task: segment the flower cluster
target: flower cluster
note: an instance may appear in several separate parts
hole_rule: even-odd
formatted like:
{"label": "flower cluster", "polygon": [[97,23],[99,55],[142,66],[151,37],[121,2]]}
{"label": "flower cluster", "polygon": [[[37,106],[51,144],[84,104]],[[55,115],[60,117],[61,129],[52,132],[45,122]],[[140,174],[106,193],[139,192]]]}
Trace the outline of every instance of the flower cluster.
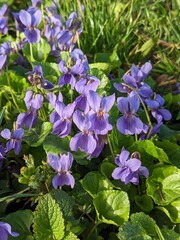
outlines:
{"label": "flower cluster", "polygon": [[[139,133],[146,134],[147,138],[158,132],[163,120],[163,119],[167,121],[171,119],[171,113],[167,110],[163,108],[164,103],[164,99],[158,94],[154,93],[150,86],[144,82],[145,79],[148,75],[152,68],[151,64],[147,61],[140,69],[133,64],[130,73],[124,75],[123,77],[124,83],[116,84],[115,82],[114,87],[122,93],[126,93],[129,95],[126,97],[121,97],[117,99],[117,104],[118,108],[123,115],[123,116],[118,119],[117,124],[117,128],[121,133],[126,134],[141,134]],[[136,115],[137,112],[141,104],[147,116],[148,124],[143,123]],[[149,116],[148,110],[151,111],[152,116],[156,119],[157,123],[153,127],[150,121]]]}
{"label": "flower cluster", "polygon": [[[8,129],[1,130],[1,136],[7,140],[6,147],[0,146],[0,159],[3,160],[7,152],[14,149],[15,154],[19,154],[21,150],[21,143],[24,132],[23,128],[26,127],[30,130],[35,126],[39,116],[46,109],[49,114],[49,120],[52,124],[52,129],[51,134],[54,134],[61,138],[69,137],[69,146],[71,151],[75,152],[79,150],[86,153],[88,158],[98,157],[107,143],[108,135],[113,128],[109,119],[109,114],[115,102],[115,94],[108,96],[98,94],[97,90],[101,80],[96,77],[91,75],[88,60],[84,53],[75,46],[82,31],[81,22],[81,17],[73,11],[65,22],[59,14],[55,2],[52,3],[51,7],[46,7],[44,20],[40,7],[43,1],[39,0],[32,0],[32,6],[25,10],[22,10],[18,13],[13,13],[17,31],[21,32],[23,37],[16,47],[16,51],[20,50],[19,57],[16,62],[27,69],[26,74],[31,87],[27,91],[24,98],[25,105],[27,110],[18,114],[16,123],[16,128],[13,133]],[[117,99],[117,106],[122,115],[117,121],[116,126],[119,131],[126,135],[142,134],[140,139],[147,138],[158,132],[163,120],[170,120],[171,116],[170,112],[163,108],[164,100],[159,94],[155,94],[149,85],[144,82],[152,68],[151,64],[147,61],[140,69],[133,64],[129,73],[126,74],[122,77],[124,82],[119,84],[115,83],[114,87],[120,92],[128,96],[122,96]],[[114,170],[112,174],[114,179],[120,179],[126,184],[130,182],[138,184],[140,175],[148,176],[148,170],[141,166],[140,160],[134,157],[129,158],[129,152],[123,148],[120,155],[116,157],[115,162],[119,167]],[[70,185],[73,189],[75,181],[70,171],[73,161],[73,156],[71,153],[59,155],[48,153],[48,162],[58,174],[53,178],[52,183],[55,188],[61,187],[64,185]],[[46,39],[52,49],[47,57],[47,63],[33,62],[30,65],[23,54],[24,47],[28,44],[31,60],[33,55],[33,44],[41,44],[41,39]],[[12,51],[12,46],[15,45],[10,42],[4,42],[0,47],[0,70],[5,68],[8,56]],[[42,72],[48,64],[51,68],[51,57],[55,62],[56,68],[58,73],[57,82],[47,80],[46,72]],[[148,122],[144,123],[137,114],[141,106],[147,116]],[[7,10],[7,6],[3,5],[0,16],[3,16]],[[150,119],[149,112],[155,120],[156,118],[157,124],[152,125]],[[65,95],[63,97],[63,92],[71,94],[70,103]]]}

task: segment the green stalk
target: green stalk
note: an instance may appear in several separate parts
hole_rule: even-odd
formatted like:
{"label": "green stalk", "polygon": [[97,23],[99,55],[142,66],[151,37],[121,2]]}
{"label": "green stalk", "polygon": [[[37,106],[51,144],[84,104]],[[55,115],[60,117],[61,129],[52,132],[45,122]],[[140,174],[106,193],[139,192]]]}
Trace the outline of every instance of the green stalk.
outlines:
{"label": "green stalk", "polygon": [[165,240],[164,236],[163,236],[161,231],[159,227],[155,224],[155,226],[156,232],[159,238],[159,240]]}
{"label": "green stalk", "polygon": [[31,62],[35,61],[34,60],[33,53],[32,45],[33,44],[29,43],[30,49],[30,54]]}
{"label": "green stalk", "polygon": [[94,232],[96,228],[96,227],[101,223],[97,221],[96,223],[96,221],[92,223],[90,229],[87,233],[84,238],[84,240],[88,240],[93,232]]}
{"label": "green stalk", "polygon": [[108,141],[109,146],[110,150],[113,160],[113,163],[115,158],[115,157],[113,149],[110,138],[109,139],[109,135],[107,135]]}

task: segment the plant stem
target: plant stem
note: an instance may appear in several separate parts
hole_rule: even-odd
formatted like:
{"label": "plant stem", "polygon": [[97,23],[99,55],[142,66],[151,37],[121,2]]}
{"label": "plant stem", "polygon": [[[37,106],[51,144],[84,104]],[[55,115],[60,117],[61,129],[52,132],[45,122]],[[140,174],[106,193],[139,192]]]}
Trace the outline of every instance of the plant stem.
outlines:
{"label": "plant stem", "polygon": [[31,62],[35,61],[34,60],[33,53],[32,45],[33,44],[29,43],[30,49],[30,54]]}
{"label": "plant stem", "polygon": [[97,221],[96,223],[96,221],[92,223],[91,226],[90,230],[89,230],[84,238],[84,240],[88,240],[89,238],[96,228],[96,227],[101,223]]}
{"label": "plant stem", "polygon": [[165,240],[164,236],[163,236],[161,231],[157,225],[155,223],[155,226],[156,232],[159,238],[159,240]]}
{"label": "plant stem", "polygon": [[113,163],[115,158],[115,157],[113,149],[110,138],[109,139],[109,135],[107,135],[108,141],[109,146],[111,154],[113,158]]}

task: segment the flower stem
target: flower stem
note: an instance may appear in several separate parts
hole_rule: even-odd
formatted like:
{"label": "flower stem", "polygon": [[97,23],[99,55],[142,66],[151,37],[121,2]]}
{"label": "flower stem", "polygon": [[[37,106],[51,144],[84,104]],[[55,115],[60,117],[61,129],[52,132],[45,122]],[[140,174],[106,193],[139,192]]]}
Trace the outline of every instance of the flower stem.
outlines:
{"label": "flower stem", "polygon": [[109,139],[109,135],[107,135],[108,141],[109,146],[110,150],[113,160],[113,163],[115,158],[115,157],[113,149],[110,138]]}
{"label": "flower stem", "polygon": [[29,43],[30,49],[30,54],[31,62],[35,61],[34,60],[33,53],[32,45],[33,44]]}
{"label": "flower stem", "polygon": [[89,238],[96,228],[96,227],[101,223],[97,221],[96,223],[96,221],[92,223],[90,227],[90,229],[87,233],[84,238],[84,240],[88,240]]}

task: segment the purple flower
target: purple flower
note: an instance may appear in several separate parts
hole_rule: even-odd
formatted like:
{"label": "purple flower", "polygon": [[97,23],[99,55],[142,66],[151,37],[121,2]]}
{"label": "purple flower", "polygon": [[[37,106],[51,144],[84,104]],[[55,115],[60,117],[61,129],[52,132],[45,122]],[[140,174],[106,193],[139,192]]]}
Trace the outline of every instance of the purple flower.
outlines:
{"label": "purple flower", "polygon": [[0,9],[0,33],[5,34],[6,34],[8,30],[8,26],[7,23],[8,19],[5,15],[6,11],[7,13],[7,8],[8,8],[7,4],[3,4],[1,8]]}
{"label": "purple flower", "polygon": [[31,0],[32,4],[32,7],[37,8],[35,7],[40,7],[42,3],[42,0]]}
{"label": "purple flower", "polygon": [[139,109],[140,103],[139,99],[136,93],[135,92],[131,92],[128,97],[122,97],[118,98],[118,102],[117,104],[118,108],[122,113],[124,115],[117,120],[117,129],[122,133],[126,135],[128,134],[132,135],[135,134],[139,134],[144,130],[144,126],[142,121],[137,117],[135,115],[138,109]]}
{"label": "purple flower", "polygon": [[4,222],[0,222],[0,239],[3,240],[8,240],[8,235],[11,235],[13,237],[18,237],[19,235],[19,233],[14,232],[11,230],[11,226],[7,223]]}
{"label": "purple flower", "polygon": [[93,76],[87,76],[82,78],[76,83],[75,87],[76,91],[82,95],[78,96],[75,100],[76,104],[76,109],[78,109],[82,110],[85,114],[88,113],[89,109],[90,108],[87,100],[87,96],[90,90],[96,91],[100,83],[100,80],[97,78]]}
{"label": "purple flower", "polygon": [[4,42],[4,43],[0,45],[0,70],[5,66],[6,60],[8,55],[10,54],[11,46],[10,42]]}
{"label": "purple flower", "polygon": [[31,91],[27,91],[24,99],[26,106],[26,107],[28,110],[28,112],[20,113],[17,118],[16,124],[19,126],[23,127],[24,125],[30,129],[34,126],[37,120],[38,116],[38,110],[42,107],[43,103],[43,96],[40,94],[33,95],[35,94]]}
{"label": "purple flower", "polygon": [[24,33],[29,43],[33,44],[34,43],[39,42],[41,37],[40,36],[40,32],[37,28],[38,25],[40,24],[42,16],[40,10],[30,11],[21,10],[19,14],[19,18],[26,28],[25,29]]}
{"label": "purple flower", "polygon": [[92,129],[98,134],[104,135],[108,133],[108,131],[112,130],[112,125],[110,124],[109,123],[108,119],[109,115],[108,113],[109,111],[112,107],[115,101],[115,94],[113,94],[110,96],[105,97],[101,99],[97,93],[93,91],[90,90],[88,95],[87,98],[89,104],[92,109],[90,112],[90,116],[92,125]]}
{"label": "purple flower", "polygon": [[139,69],[136,65],[132,64],[131,71],[131,75],[135,80],[136,78],[136,82],[140,82],[144,80],[150,72],[152,69],[152,65],[148,62],[147,62]]}
{"label": "purple flower", "polygon": [[53,129],[52,134],[56,134],[57,135],[61,138],[68,136],[70,134],[72,122],[72,115],[74,111],[75,106],[75,102],[71,103],[73,104],[68,104],[66,107],[65,104],[62,102],[56,102],[55,107],[55,112],[51,113],[50,118],[50,120],[53,124]]}
{"label": "purple flower", "polygon": [[171,119],[172,117],[171,113],[166,109],[163,109],[162,106],[163,106],[165,101],[164,100],[158,93],[157,95],[156,95],[154,100],[148,99],[145,100],[146,103],[151,110],[152,116],[156,119],[159,124],[163,119],[167,121]]}
{"label": "purple flower", "polygon": [[50,153],[48,155],[48,162],[53,169],[57,172],[57,175],[53,178],[52,183],[53,187],[57,189],[58,187],[62,187],[64,185],[70,185],[72,189],[73,188],[75,183],[74,177],[72,175],[70,171],[71,166],[72,168],[73,159],[73,155],[70,153],[66,154],[68,155],[63,154],[60,156],[52,155],[54,154]]}
{"label": "purple flower", "polygon": [[84,72],[84,66],[81,60],[79,58],[75,63],[71,68],[72,69],[68,69],[68,67],[66,65],[65,61],[61,61],[59,64],[59,70],[64,73],[59,79],[58,84],[61,88],[64,84],[70,84],[72,89],[74,89],[74,87],[76,83],[76,76],[81,76]]}
{"label": "purple flower", "polygon": [[12,12],[15,21],[16,29],[20,32],[24,32],[24,31],[26,27],[21,21],[19,17],[19,13],[14,12],[13,14]]}
{"label": "purple flower", "polygon": [[[114,87],[119,91],[123,93],[128,93],[132,92],[131,86],[133,88],[137,89],[136,90],[142,98],[146,98],[151,96],[152,94],[152,90],[148,84],[144,83],[144,80],[147,76],[151,70],[152,68],[151,64],[148,62],[147,61],[139,70],[133,63],[130,74],[125,74],[123,77],[123,78],[125,85],[123,83],[121,84],[114,83]],[[130,87],[128,87],[129,85]]]}
{"label": "purple flower", "polygon": [[65,49],[63,48],[70,49],[71,46],[71,50],[72,49],[77,41],[82,31],[81,22],[81,21],[77,19],[77,16],[75,12],[71,13],[67,21],[66,22],[66,29],[62,31],[58,39],[59,46],[61,50]]}
{"label": "purple flower", "polygon": [[129,157],[130,153],[126,150],[123,147],[119,156],[118,154],[115,159],[115,163],[118,165],[117,169],[116,167],[112,173],[112,177],[117,180],[119,179],[126,184],[130,182],[137,185],[139,182],[139,175],[143,175],[147,178],[149,175],[148,169],[145,167],[141,166],[141,162],[139,159],[135,158],[131,158]]}
{"label": "purple flower", "polygon": [[91,123],[90,118],[88,114],[84,115],[81,111],[77,110],[76,110],[73,115],[73,120],[76,125],[81,132],[76,134],[75,136],[71,138],[70,143],[70,149],[73,151],[77,151],[79,147],[80,149],[80,150],[89,154],[92,154],[96,148],[97,144],[97,142],[91,130]]}
{"label": "purple flower", "polygon": [[28,80],[30,81],[32,85],[41,85],[41,87],[43,87],[45,89],[51,89],[55,86],[52,83],[47,80],[45,80],[43,74],[42,67],[38,65],[35,65],[33,69],[33,71],[26,73],[31,75],[29,77],[28,75]]}
{"label": "purple flower", "polygon": [[7,152],[13,149],[14,149],[16,155],[18,155],[21,150],[22,146],[21,145],[21,139],[24,133],[24,130],[22,128],[16,129],[13,133],[12,135],[9,129],[3,129],[5,130],[1,131],[1,135],[4,139],[9,140],[6,144],[6,150]]}

